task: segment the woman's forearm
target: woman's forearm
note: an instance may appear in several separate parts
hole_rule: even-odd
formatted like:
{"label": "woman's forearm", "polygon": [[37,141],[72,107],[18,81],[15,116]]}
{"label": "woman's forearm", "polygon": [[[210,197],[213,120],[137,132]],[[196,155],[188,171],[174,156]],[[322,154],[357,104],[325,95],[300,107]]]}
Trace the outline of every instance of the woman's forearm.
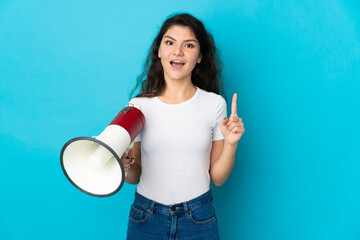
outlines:
{"label": "woman's forearm", "polygon": [[217,160],[213,163],[210,169],[210,173],[211,179],[214,185],[219,186],[220,186],[226,181],[230,174],[234,166],[236,149],[238,144],[230,144],[225,141],[224,142],[223,148],[221,154]]}

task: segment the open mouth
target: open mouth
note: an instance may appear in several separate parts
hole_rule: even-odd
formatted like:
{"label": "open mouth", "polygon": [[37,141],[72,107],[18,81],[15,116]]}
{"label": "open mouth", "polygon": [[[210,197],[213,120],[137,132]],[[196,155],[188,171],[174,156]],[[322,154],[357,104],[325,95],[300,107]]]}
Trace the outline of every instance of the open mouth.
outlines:
{"label": "open mouth", "polygon": [[180,61],[170,61],[171,66],[175,67],[176,68],[182,68],[180,67],[184,66],[185,63],[184,63]]}

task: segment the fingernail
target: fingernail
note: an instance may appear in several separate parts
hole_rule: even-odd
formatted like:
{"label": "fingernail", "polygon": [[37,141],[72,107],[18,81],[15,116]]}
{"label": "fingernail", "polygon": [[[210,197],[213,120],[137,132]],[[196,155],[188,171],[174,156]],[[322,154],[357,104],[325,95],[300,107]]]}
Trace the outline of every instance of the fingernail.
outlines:
{"label": "fingernail", "polygon": [[223,120],[227,119],[227,118],[226,116]]}

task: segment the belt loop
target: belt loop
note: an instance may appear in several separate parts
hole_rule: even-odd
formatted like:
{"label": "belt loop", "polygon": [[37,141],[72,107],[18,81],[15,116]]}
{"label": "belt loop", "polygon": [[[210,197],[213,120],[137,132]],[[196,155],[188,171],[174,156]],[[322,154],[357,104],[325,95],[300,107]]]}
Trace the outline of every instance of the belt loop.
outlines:
{"label": "belt loop", "polygon": [[188,206],[187,202],[184,202],[183,204],[184,208],[185,216],[188,216],[190,213],[189,209],[188,211]]}
{"label": "belt loop", "polygon": [[211,186],[210,188],[210,198],[212,202],[213,200],[213,190]]}
{"label": "belt loop", "polygon": [[149,211],[150,215],[153,215],[153,210],[155,203],[155,201],[151,201],[153,202],[151,203],[148,211]]}

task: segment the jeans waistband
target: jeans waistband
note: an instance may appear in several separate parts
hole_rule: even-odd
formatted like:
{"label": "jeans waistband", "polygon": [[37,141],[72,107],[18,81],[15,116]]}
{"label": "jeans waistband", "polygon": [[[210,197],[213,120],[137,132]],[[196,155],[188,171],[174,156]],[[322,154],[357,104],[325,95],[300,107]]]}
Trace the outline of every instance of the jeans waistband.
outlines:
{"label": "jeans waistband", "polygon": [[146,207],[149,207],[151,212],[155,209],[164,212],[174,212],[180,210],[190,211],[195,208],[213,200],[213,197],[212,190],[210,187],[210,190],[203,194],[189,201],[175,204],[171,205],[165,205],[154,201],[147,198],[143,196],[137,192],[135,192],[135,201],[142,205]]}

